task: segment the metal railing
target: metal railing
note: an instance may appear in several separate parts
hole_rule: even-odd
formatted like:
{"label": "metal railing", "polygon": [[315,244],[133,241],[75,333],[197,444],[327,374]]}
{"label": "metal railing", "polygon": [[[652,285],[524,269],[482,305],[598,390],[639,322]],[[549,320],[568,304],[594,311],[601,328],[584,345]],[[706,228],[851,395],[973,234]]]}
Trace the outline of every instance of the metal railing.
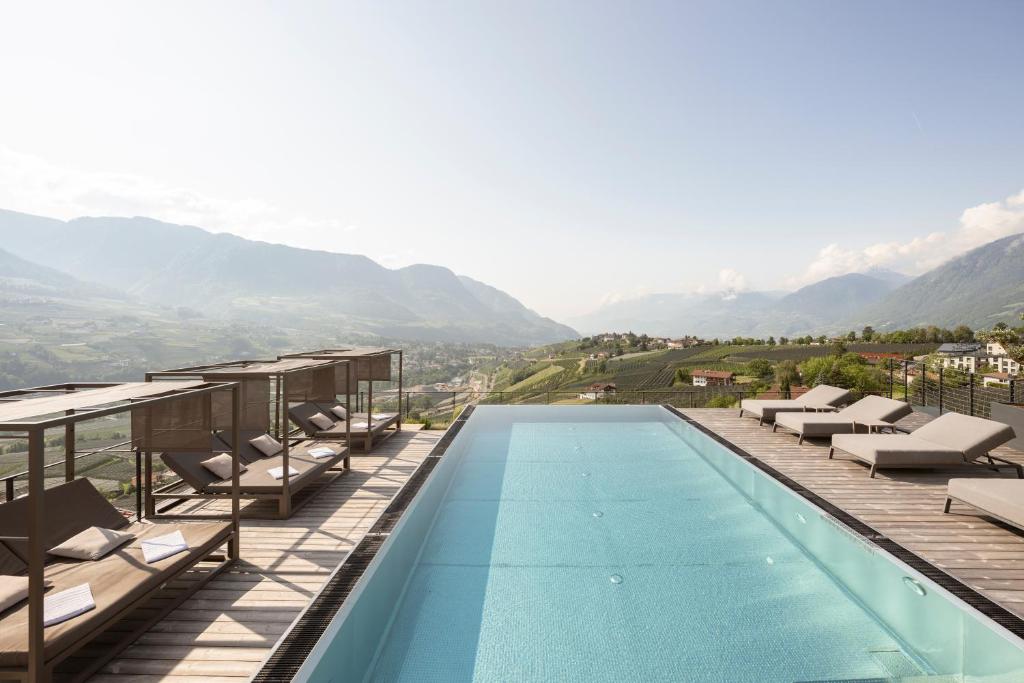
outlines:
{"label": "metal railing", "polygon": [[918,410],[939,414],[946,412],[955,412],[973,416],[990,417],[992,403],[1017,403],[1023,399],[1024,381],[1013,377],[1004,382],[985,381],[984,373],[946,368],[915,361],[904,361],[890,365],[888,393],[890,397],[906,400]]}

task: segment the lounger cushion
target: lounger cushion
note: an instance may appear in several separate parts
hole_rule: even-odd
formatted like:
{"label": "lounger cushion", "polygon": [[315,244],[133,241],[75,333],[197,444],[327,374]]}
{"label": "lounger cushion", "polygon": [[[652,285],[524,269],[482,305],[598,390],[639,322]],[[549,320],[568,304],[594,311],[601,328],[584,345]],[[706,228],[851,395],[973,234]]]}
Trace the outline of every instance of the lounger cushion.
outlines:
{"label": "lounger cushion", "polygon": [[[290,490],[294,492],[317,480],[321,474],[338,461],[345,448],[336,442],[326,441],[307,441],[289,448],[289,466],[298,471],[298,475],[289,477]],[[250,464],[240,478],[240,490],[244,493],[280,493],[283,485],[281,479],[274,479],[267,471],[273,468],[283,466],[283,458],[279,455]],[[214,493],[231,493],[231,481],[214,481],[206,484],[202,490]],[[310,448],[328,447],[337,454],[333,457],[317,459],[307,454]]]}
{"label": "lounger cushion", "polygon": [[[233,463],[233,457],[227,453],[222,453],[206,460],[201,461],[201,465],[212,473],[217,477],[222,480],[230,479],[232,477]],[[239,473],[246,471],[246,466],[240,463]]]}
{"label": "lounger cushion", "polygon": [[962,452],[954,448],[945,447],[904,434],[838,434],[831,439],[833,446],[866,462],[882,466],[893,466],[921,467],[961,464],[965,462]]}
{"label": "lounger cushion", "polygon": [[[135,540],[94,562],[59,561],[46,566],[44,577],[53,583],[53,591],[64,590],[85,583],[89,583],[96,605],[96,609],[57,625],[45,628],[45,656],[50,659],[65,650],[102,622],[114,616],[127,606],[160,587],[171,575],[188,567],[223,544],[231,529],[231,522],[159,522],[134,523],[124,530],[135,536]],[[27,662],[28,604],[23,603],[4,614],[0,622],[0,667],[25,666]],[[145,563],[141,548],[141,540],[170,533],[180,529],[188,544],[189,550],[150,564]]]}
{"label": "lounger cushion", "polygon": [[0,612],[4,611],[27,598],[29,589],[28,577],[0,575]]}
{"label": "lounger cushion", "polygon": [[335,405],[330,409],[333,414],[338,418],[342,420],[347,420],[347,412],[344,406],[339,405]]}
{"label": "lounger cushion", "polygon": [[814,387],[797,398],[796,401],[804,405],[813,407],[822,406],[828,406],[837,407],[849,402],[852,396],[849,390],[828,385],[819,385]]}
{"label": "lounger cushion", "polygon": [[1024,528],[1024,480],[1016,479],[950,479],[948,486],[948,494],[953,497],[1020,527]]}
{"label": "lounger cushion", "polygon": [[[54,547],[89,527],[96,526],[108,529],[122,529],[128,525],[128,521],[95,487],[88,479],[78,479],[45,490],[43,494],[44,515],[43,524],[43,546],[47,548]],[[28,537],[29,497],[26,496],[0,505],[0,536]],[[28,541],[9,540],[4,543],[24,564],[28,562]]]}
{"label": "lounger cushion", "polygon": [[269,457],[280,453],[282,449],[282,444],[268,434],[261,434],[261,435],[247,441],[264,455]]}
{"label": "lounger cushion", "polygon": [[86,529],[48,551],[51,555],[81,560],[97,560],[108,554],[118,547],[132,540],[133,536],[129,533],[94,526]]}
{"label": "lounger cushion", "polygon": [[971,460],[986,454],[995,448],[1015,438],[1015,433],[1012,427],[1002,423],[978,417],[974,417],[950,412],[940,416],[914,431],[913,437],[954,449],[963,453]]}
{"label": "lounger cushion", "polygon": [[910,415],[913,411],[909,403],[874,395],[869,395],[842,409],[836,415],[850,420],[872,422],[882,421],[891,423]]}
{"label": "lounger cushion", "polygon": [[803,412],[807,410],[807,406],[794,400],[773,400],[745,399],[741,401],[741,409],[757,417],[767,420],[774,420],[776,414],[786,412]]}
{"label": "lounger cushion", "polygon": [[847,434],[853,432],[853,420],[841,417],[834,413],[798,412],[784,412],[776,415],[775,420],[776,424],[785,427],[806,437],[827,436],[838,434]]}
{"label": "lounger cushion", "polygon": [[877,396],[868,396],[836,413],[796,412],[781,413],[775,418],[778,424],[806,436],[827,436],[837,434],[845,434],[854,432],[853,423],[858,421],[871,422],[893,422],[911,413],[913,409],[906,403]]}
{"label": "lounger cushion", "polygon": [[333,428],[335,425],[335,421],[331,419],[322,413],[318,412],[310,417],[310,422],[321,430],[327,430]]}

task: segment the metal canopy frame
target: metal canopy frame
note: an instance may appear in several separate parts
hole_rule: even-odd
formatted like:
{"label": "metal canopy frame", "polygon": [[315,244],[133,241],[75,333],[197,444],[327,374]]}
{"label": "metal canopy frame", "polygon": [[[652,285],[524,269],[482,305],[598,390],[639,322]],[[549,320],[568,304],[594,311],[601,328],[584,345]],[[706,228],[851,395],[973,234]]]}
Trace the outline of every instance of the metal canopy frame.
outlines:
{"label": "metal canopy frame", "polygon": [[[322,349],[281,355],[278,359],[288,359],[305,358],[313,360],[343,360],[354,362],[360,359],[398,355],[398,398],[396,426],[395,432],[387,432],[378,442],[382,441],[402,429],[402,405],[404,354],[403,349],[397,349],[381,347],[352,347],[348,348]],[[367,435],[363,445],[365,451],[369,452],[374,446],[373,413],[373,379],[367,381]],[[352,392],[358,395],[358,385],[360,381],[357,376],[355,383],[348,383],[349,394],[346,398],[348,406]]]}
{"label": "metal canopy frame", "polygon": [[[243,498],[262,499],[270,498],[279,500],[279,516],[286,519],[293,511],[292,505],[289,466],[290,441],[293,431],[288,428],[288,392],[289,380],[299,375],[333,367],[335,374],[343,368],[350,387],[352,375],[352,364],[345,360],[322,360],[301,358],[302,363],[289,363],[285,361],[296,359],[240,360],[161,371],[146,372],[146,382],[199,377],[209,382],[213,377],[241,381],[249,379],[266,379],[274,382],[274,416],[273,425],[275,435],[282,443],[282,490],[280,494],[242,494]],[[211,498],[214,494],[178,494],[157,492],[147,499],[147,510],[155,507],[154,498]],[[346,450],[351,451],[351,419],[347,415],[345,444]],[[236,431],[232,445],[237,451],[239,436]],[[348,454],[344,458],[345,468],[350,469]],[[346,395],[346,410],[348,414],[349,401]]]}
{"label": "metal canopy frame", "polygon": [[[164,391],[156,393],[142,382],[83,382],[51,385],[0,392],[0,409],[12,405],[24,408],[16,419],[0,420],[0,432],[7,433],[7,438],[28,438],[28,536],[0,538],[28,542],[29,611],[28,628],[28,664],[24,673],[14,670],[0,671],[0,677],[14,677],[33,682],[49,680],[54,667],[80,646],[122,619],[131,608],[149,597],[144,596],[127,608],[105,620],[77,642],[47,662],[43,627],[46,554],[43,535],[46,512],[43,496],[45,485],[45,432],[50,428],[65,427],[65,482],[75,480],[75,427],[78,423],[223,391],[231,391],[233,429],[237,432],[239,404],[238,384],[234,382],[193,382],[170,383]],[[217,515],[216,519],[231,519],[231,533],[228,539],[228,557],[196,584],[196,589],[239,557],[239,461],[238,446],[232,447],[232,505],[230,515]],[[99,664],[110,659],[133,639],[137,632],[131,631],[131,638],[109,648]],[[53,398],[81,399],[63,402],[64,410],[53,411]],[[148,492],[152,487],[152,472],[147,467],[145,487]],[[117,398],[111,402],[111,391],[123,387],[122,392],[113,392]],[[167,612],[160,612],[152,619],[158,619]],[[137,440],[133,433],[130,443]]]}

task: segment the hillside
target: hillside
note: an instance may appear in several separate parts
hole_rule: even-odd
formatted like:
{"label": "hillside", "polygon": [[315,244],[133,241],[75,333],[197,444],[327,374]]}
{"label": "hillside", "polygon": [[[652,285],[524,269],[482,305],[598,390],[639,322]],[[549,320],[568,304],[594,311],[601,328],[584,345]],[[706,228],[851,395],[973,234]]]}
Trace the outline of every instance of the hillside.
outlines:
{"label": "hillside", "polygon": [[1016,319],[1016,313],[1024,309],[1024,233],[1004,238],[975,249],[955,258],[893,291],[872,305],[849,317],[849,325],[854,327],[868,322],[878,327],[905,327],[927,324],[950,326],[962,324],[977,328],[987,328],[1000,321],[1011,322]]}
{"label": "hillside", "polygon": [[572,329],[536,314],[505,293],[439,266],[417,265],[391,270],[364,256],[296,248],[249,240],[229,234],[216,234],[194,227],[168,224],[145,218],[81,218],[66,222],[0,210],[0,240],[10,253],[88,283],[100,285],[142,302],[171,307],[186,307],[211,316],[313,327],[332,326],[397,338],[481,341],[509,344],[534,344],[577,336]]}

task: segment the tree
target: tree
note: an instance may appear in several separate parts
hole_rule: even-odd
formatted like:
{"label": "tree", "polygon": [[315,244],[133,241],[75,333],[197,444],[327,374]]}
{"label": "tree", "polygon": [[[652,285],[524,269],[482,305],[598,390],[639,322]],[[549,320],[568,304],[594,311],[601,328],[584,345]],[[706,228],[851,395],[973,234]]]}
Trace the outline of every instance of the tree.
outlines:
{"label": "tree", "polygon": [[673,379],[673,385],[686,385],[691,384],[692,380],[690,373],[684,368],[681,367],[676,369]]}
{"label": "tree", "polygon": [[824,384],[850,389],[859,396],[881,392],[884,386],[885,378],[881,369],[871,365],[855,352],[841,355],[836,354],[808,359],[800,367],[800,371],[809,387]]}
{"label": "tree", "polygon": [[864,342],[871,342],[874,336],[874,329],[870,326],[865,326],[862,331],[861,337]]}
{"label": "tree", "polygon": [[766,359],[758,358],[748,362],[746,366],[747,374],[760,379],[766,379],[772,377],[774,372],[774,368],[770,361]]}
{"label": "tree", "polygon": [[852,331],[849,331],[846,337],[847,340],[853,342],[854,340],[855,342],[857,337],[856,332],[851,330]]}
{"label": "tree", "polygon": [[800,381],[800,374],[797,366],[795,362],[791,360],[783,360],[774,367],[775,380],[779,387],[782,397],[789,398],[792,386]]}
{"label": "tree", "polygon": [[776,341],[774,337],[775,336],[770,336],[767,341],[768,345],[772,346],[776,346]]}
{"label": "tree", "polygon": [[969,327],[965,325],[959,325],[952,331],[953,337],[953,341],[961,343],[970,342],[974,341],[975,337],[973,330]]}

